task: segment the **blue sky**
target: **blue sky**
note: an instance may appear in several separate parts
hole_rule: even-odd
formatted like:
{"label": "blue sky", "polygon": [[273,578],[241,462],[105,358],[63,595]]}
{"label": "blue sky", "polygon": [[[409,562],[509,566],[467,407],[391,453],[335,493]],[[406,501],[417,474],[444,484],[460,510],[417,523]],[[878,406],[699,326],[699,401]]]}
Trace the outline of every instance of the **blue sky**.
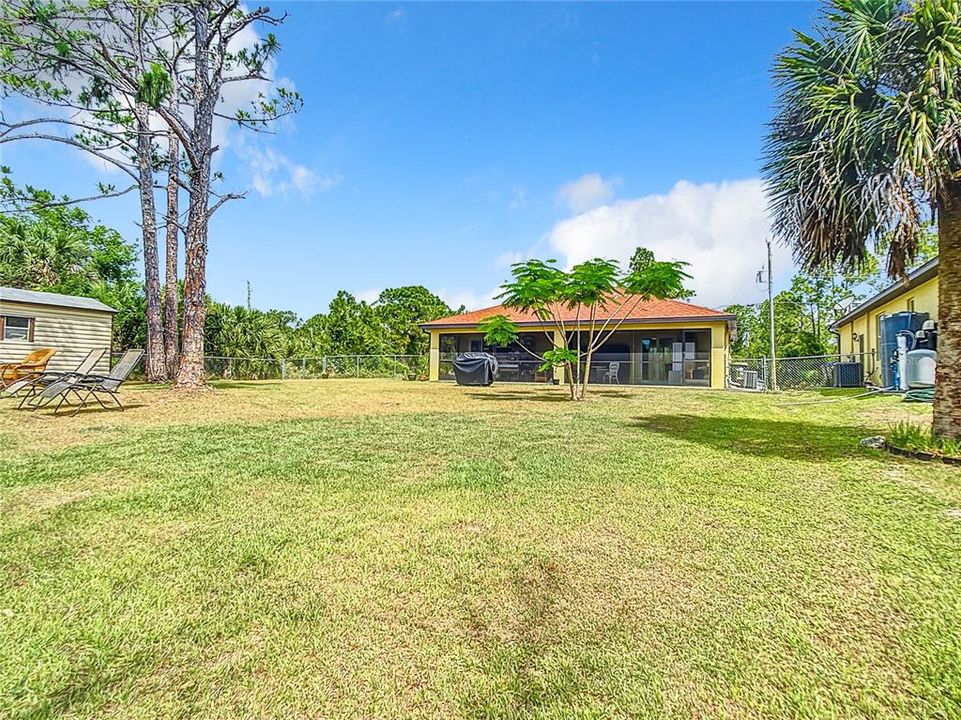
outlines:
{"label": "blue sky", "polygon": [[[327,4],[271,4],[290,16],[277,33],[283,47],[274,73],[292,83],[305,99],[305,110],[269,137],[224,130],[221,163],[229,188],[248,191],[247,199],[222,208],[210,229],[209,292],[219,300],[242,304],[249,279],[257,307],[293,309],[305,318],[323,309],[339,288],[369,299],[385,287],[423,283],[453,304],[484,305],[507,274],[510,261],[533,255],[568,263],[597,255],[625,259],[636,244],[651,246],[659,256],[691,261],[698,301],[710,306],[760,300],[764,290],[753,281],[764,255],[763,191],[758,180],[764,129],[774,96],[768,72],[774,54],[791,40],[791,28],[808,28],[817,7],[814,3],[427,4]],[[15,179],[73,195],[88,194],[103,173],[73,151],[33,143],[3,148],[2,162],[13,167]],[[93,215],[138,242],[135,202],[121,198],[87,206]],[[778,250],[779,282],[790,273],[788,252]]]}

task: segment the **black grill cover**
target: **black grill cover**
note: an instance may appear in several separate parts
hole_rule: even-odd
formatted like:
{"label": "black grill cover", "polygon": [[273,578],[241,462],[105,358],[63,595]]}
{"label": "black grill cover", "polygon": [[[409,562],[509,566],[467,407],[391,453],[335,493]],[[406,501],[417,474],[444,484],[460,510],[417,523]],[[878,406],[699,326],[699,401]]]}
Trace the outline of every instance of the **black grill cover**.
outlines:
{"label": "black grill cover", "polygon": [[456,381],[458,385],[475,386],[488,386],[493,383],[497,373],[497,361],[495,357],[488,353],[469,352],[458,355],[453,362],[453,368]]}

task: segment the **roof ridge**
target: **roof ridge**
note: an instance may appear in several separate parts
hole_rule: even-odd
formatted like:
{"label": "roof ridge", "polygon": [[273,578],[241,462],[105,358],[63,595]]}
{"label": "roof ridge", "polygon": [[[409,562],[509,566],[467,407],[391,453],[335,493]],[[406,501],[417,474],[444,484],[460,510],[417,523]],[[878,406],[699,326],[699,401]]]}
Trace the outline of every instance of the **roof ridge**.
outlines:
{"label": "roof ridge", "polygon": [[[693,318],[702,319],[706,317],[724,319],[734,317],[727,313],[677,299],[641,298],[636,294],[623,292],[616,290],[598,315],[598,319],[609,319],[634,298],[639,298],[629,314],[617,319],[623,322],[627,320],[643,320],[649,322],[653,320],[676,321]],[[489,317],[501,314],[512,316],[513,322],[526,323],[537,323],[538,319],[535,314],[508,307],[502,303],[459,314],[447,316],[423,323],[422,327],[440,327],[454,325],[469,325],[476,324]],[[561,304],[565,322],[574,321],[579,307]]]}

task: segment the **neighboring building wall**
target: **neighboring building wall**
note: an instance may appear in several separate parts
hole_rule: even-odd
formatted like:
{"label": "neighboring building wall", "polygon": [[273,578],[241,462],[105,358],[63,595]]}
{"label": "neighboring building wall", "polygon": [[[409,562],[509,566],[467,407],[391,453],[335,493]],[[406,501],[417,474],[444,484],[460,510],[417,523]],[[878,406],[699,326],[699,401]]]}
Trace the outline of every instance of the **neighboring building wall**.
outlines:
{"label": "neighboring building wall", "polygon": [[106,312],[37,304],[31,304],[3,301],[0,304],[0,315],[34,318],[33,343],[26,340],[3,340],[0,335],[0,359],[4,362],[16,362],[32,351],[40,348],[49,347],[58,350],[47,367],[52,370],[73,370],[91,349],[103,349],[107,351],[96,368],[98,372],[108,372],[112,329],[112,314]]}
{"label": "neighboring building wall", "polygon": [[[711,330],[711,388],[722,389],[726,386],[727,365],[729,358],[729,349],[730,339],[728,326],[726,322],[661,323],[624,323],[617,328],[622,331],[654,331]],[[440,336],[450,334],[476,335],[478,331],[475,326],[470,328],[443,328],[430,330],[429,379],[433,381],[439,380],[440,352]],[[562,368],[555,368],[554,376],[559,382],[564,383],[564,373]],[[560,332],[555,332],[555,342],[561,342]],[[576,331],[576,326],[567,326],[568,331]],[[585,331],[589,329],[582,326],[580,330]]]}
{"label": "neighboring building wall", "polygon": [[[880,360],[878,356],[879,340],[879,317],[909,310],[928,313],[932,320],[938,321],[938,278],[935,277],[900,294],[883,305],[877,307],[857,317],[838,328],[840,349],[841,354],[852,354],[865,353],[865,369],[866,379],[876,384],[881,382],[880,371]],[[860,340],[854,340],[855,335],[863,338],[863,348]]]}

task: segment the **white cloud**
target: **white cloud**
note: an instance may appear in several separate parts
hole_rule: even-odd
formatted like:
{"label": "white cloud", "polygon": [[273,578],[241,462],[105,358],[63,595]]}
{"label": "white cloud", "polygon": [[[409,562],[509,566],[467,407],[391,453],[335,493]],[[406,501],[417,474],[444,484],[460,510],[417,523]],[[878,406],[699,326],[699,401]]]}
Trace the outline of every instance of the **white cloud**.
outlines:
{"label": "white cloud", "polygon": [[377,300],[382,290],[378,288],[371,288],[355,293],[355,297],[358,301],[362,301],[370,304]]}
{"label": "white cloud", "polygon": [[450,290],[443,288],[437,291],[437,295],[447,303],[447,305],[456,310],[462,305],[469,311],[492,306],[497,304],[497,300],[493,299],[501,292],[500,287],[491,289],[488,293],[479,293],[469,290]]}
{"label": "white cloud", "polygon": [[238,146],[237,151],[246,162],[251,172],[251,183],[255,191],[262,196],[282,195],[295,191],[306,197],[315,192],[325,192],[340,184],[344,179],[339,173],[331,175],[319,176],[304,165],[296,164],[284,155],[269,148],[260,148],[245,144]]}
{"label": "white cloud", "polygon": [[615,179],[605,180],[599,173],[589,173],[560,187],[556,194],[556,203],[566,205],[572,212],[577,213],[583,212],[609,201],[614,196],[614,188],[620,180]]}
{"label": "white cloud", "polygon": [[513,264],[525,261],[530,256],[526,253],[515,251],[506,251],[499,254],[495,260],[495,266],[499,268],[510,268]]}
{"label": "white cloud", "polygon": [[402,20],[406,17],[406,9],[399,7],[394,10],[386,14],[384,18],[386,22],[392,23],[393,22],[398,22]]}
{"label": "white cloud", "polygon": [[[770,231],[764,192],[760,179],[745,180],[697,185],[681,180],[666,194],[622,200],[586,212],[555,224],[548,237],[551,247],[560,253],[568,266],[593,257],[615,258],[625,266],[636,246],[642,245],[652,250],[658,259],[687,261],[692,279],[687,285],[697,293],[696,302],[713,308],[737,302],[753,302],[760,299],[763,290],[755,283],[755,274],[766,260],[765,239]],[[790,251],[775,244],[775,278],[788,276],[793,269]]]}

